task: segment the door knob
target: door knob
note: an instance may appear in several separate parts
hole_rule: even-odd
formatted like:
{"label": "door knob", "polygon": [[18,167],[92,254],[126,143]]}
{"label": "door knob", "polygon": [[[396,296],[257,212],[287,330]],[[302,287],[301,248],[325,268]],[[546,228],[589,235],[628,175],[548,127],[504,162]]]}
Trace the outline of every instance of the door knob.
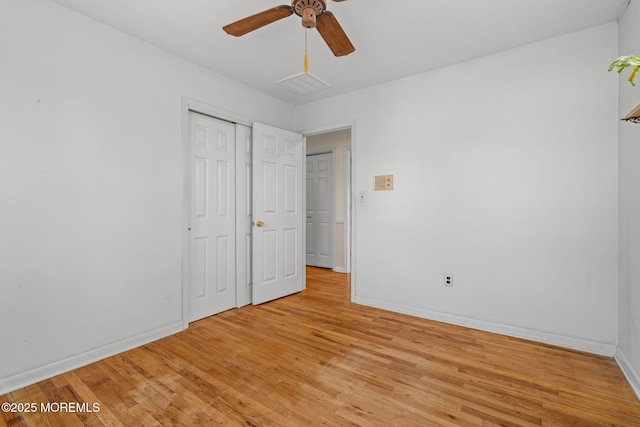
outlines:
{"label": "door knob", "polygon": [[264,226],[264,222],[262,221],[257,221],[256,224],[256,226],[260,228]]}

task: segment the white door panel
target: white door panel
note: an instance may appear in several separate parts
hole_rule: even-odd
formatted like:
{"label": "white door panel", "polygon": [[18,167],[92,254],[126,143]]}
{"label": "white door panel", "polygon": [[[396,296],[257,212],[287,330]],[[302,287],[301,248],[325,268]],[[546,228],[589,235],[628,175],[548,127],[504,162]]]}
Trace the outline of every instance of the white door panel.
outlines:
{"label": "white door panel", "polygon": [[189,303],[189,322],[194,321],[234,307],[236,299],[235,292],[235,125],[227,122],[196,113],[190,111],[189,116],[190,128],[192,180],[190,184],[192,205],[191,232],[191,285]]}
{"label": "white door panel", "polygon": [[258,304],[301,291],[304,287],[305,274],[302,254],[303,246],[303,167],[304,155],[302,135],[254,122],[253,129],[253,222],[253,304]]}
{"label": "white door panel", "polygon": [[308,155],[306,159],[306,186],[307,190],[306,213],[306,230],[307,234],[306,255],[306,265],[329,268],[333,268],[334,222],[333,217],[334,213],[335,191],[332,153]]}
{"label": "white door panel", "polygon": [[252,299],[252,206],[252,132],[250,127],[237,124],[236,129],[236,177],[237,199],[236,226],[236,241],[237,257],[236,262],[237,308],[251,303]]}

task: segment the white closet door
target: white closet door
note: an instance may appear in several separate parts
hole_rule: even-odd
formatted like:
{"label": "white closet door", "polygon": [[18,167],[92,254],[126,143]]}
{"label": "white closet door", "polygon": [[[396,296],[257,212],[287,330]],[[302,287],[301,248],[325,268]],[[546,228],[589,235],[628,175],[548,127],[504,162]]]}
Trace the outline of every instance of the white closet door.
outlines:
{"label": "white closet door", "polygon": [[236,185],[237,189],[236,234],[237,261],[236,270],[237,296],[237,308],[247,305],[252,303],[252,281],[253,275],[252,270],[253,266],[252,261],[252,184],[252,129],[248,126],[236,124]]}
{"label": "white closet door", "polygon": [[236,247],[235,232],[235,207],[236,203],[235,188],[235,124],[190,111],[191,175],[191,230],[190,234],[191,254],[191,274],[189,298],[189,322],[194,321],[231,308],[236,306],[235,265]]}

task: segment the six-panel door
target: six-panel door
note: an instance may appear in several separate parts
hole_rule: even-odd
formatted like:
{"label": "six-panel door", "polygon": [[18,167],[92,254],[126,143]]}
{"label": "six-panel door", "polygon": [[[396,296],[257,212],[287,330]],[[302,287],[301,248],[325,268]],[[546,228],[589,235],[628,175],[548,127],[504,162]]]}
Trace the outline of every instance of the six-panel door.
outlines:
{"label": "six-panel door", "polygon": [[192,163],[191,180],[191,229],[190,234],[191,252],[190,308],[188,317],[191,322],[223,311],[236,306],[236,274],[235,208],[236,204],[235,181],[235,124],[200,114],[190,112],[190,135]]}
{"label": "six-panel door", "polygon": [[303,184],[304,155],[302,135],[254,122],[253,127],[253,240],[253,304],[258,304],[301,291],[304,287],[305,276],[303,254]]}

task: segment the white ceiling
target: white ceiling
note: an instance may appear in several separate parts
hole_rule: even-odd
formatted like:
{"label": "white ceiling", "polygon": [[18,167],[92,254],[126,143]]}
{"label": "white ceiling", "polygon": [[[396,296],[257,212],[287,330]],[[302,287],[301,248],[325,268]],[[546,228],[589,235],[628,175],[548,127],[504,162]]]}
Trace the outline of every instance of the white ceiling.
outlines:
{"label": "white ceiling", "polygon": [[332,86],[315,94],[296,96],[274,82],[303,71],[304,31],[298,16],[294,15],[238,38],[226,34],[221,28],[226,24],[281,4],[289,4],[287,0],[51,0],[190,60],[214,71],[292,104],[297,105],[497,52],[616,20],[629,0],[352,0],[341,2],[328,1],[328,9],[334,13],[356,48],[355,52],[345,57],[335,58],[317,32],[310,29],[308,40],[311,72]]}

